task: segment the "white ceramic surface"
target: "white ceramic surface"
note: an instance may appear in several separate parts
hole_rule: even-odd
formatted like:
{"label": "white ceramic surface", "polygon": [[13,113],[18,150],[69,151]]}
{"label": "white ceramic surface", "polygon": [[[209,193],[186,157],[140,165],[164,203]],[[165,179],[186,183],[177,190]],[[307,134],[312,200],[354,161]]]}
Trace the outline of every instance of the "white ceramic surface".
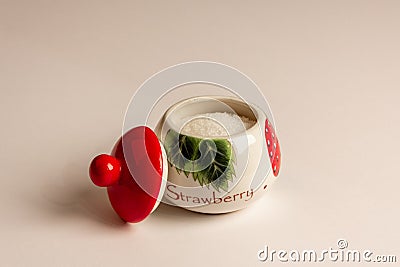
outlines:
{"label": "white ceramic surface", "polygon": [[171,107],[160,121],[156,128],[156,134],[164,144],[167,134],[171,129],[179,133],[189,117],[205,113],[220,112],[226,112],[235,113],[240,116],[245,116],[255,121],[254,125],[247,129],[243,128],[242,132],[227,135],[222,137],[215,137],[211,136],[206,138],[219,138],[228,140],[232,147],[235,159],[233,165],[236,174],[233,181],[228,181],[228,189],[215,188],[210,184],[201,186],[191,173],[187,175],[182,171],[178,172],[179,167],[169,165],[168,181],[164,195],[164,201],[193,211],[205,213],[223,213],[235,211],[246,207],[263,195],[263,194],[276,179],[272,171],[267,149],[264,131],[266,119],[265,113],[256,106],[250,106],[239,99],[231,97],[210,96],[192,98],[179,102]]}

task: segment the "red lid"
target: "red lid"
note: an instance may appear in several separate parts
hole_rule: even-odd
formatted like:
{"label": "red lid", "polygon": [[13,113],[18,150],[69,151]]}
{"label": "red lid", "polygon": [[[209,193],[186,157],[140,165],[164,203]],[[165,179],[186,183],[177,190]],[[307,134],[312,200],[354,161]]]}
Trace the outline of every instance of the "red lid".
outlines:
{"label": "red lid", "polygon": [[112,152],[112,156],[104,155],[100,155],[93,160],[90,167],[90,177],[95,184],[101,186],[108,186],[108,195],[113,208],[122,219],[128,222],[139,222],[145,219],[158,205],[164,192],[166,179],[168,170],[165,154],[163,148],[154,132],[149,127],[141,126],[132,129],[123,135],[116,144]]}

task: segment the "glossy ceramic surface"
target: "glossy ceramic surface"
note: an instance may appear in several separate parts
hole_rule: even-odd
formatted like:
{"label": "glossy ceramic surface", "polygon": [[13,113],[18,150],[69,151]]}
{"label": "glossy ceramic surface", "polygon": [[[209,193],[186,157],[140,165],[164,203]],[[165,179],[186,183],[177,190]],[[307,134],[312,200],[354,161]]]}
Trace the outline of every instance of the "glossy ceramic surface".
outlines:
{"label": "glossy ceramic surface", "polygon": [[[223,213],[235,211],[246,207],[261,196],[276,179],[280,165],[280,150],[275,131],[265,114],[257,107],[248,105],[237,98],[223,97],[198,97],[182,101],[171,107],[157,125],[156,132],[167,152],[169,163],[169,170],[168,181],[163,200],[167,202],[193,211],[207,213]],[[241,116],[245,116],[256,121],[255,125],[250,128],[239,133],[222,137],[204,137],[200,139],[215,141],[218,147],[223,146],[227,147],[231,146],[232,156],[232,168],[228,171],[233,171],[234,175],[226,175],[222,174],[216,180],[203,177],[204,173],[213,173],[209,172],[190,170],[176,164],[176,155],[170,155],[174,144],[171,145],[170,132],[180,133],[175,140],[180,148],[185,149],[186,144],[184,140],[197,140],[180,132],[185,122],[185,118],[198,114],[211,112],[232,112]],[[214,154],[225,151],[223,147]],[[268,151],[268,142],[270,142],[271,147]]]}

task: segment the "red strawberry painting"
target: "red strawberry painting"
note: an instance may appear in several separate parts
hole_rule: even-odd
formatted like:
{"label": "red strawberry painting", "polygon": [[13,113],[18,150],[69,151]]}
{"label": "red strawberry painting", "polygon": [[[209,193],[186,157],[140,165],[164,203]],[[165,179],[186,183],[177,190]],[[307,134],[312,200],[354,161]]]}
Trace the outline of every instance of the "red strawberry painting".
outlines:
{"label": "red strawberry painting", "polygon": [[271,163],[274,176],[277,176],[279,172],[281,163],[281,155],[279,142],[274,129],[270,123],[268,119],[266,119],[265,126],[265,135],[268,152]]}

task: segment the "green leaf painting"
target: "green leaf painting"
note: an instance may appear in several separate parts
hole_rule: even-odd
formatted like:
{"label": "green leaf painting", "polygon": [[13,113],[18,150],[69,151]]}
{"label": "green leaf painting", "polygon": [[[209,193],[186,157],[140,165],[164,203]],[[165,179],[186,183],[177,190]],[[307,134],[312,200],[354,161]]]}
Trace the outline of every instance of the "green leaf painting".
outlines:
{"label": "green leaf painting", "polygon": [[206,186],[209,188],[210,183],[217,191],[223,190],[228,192],[228,181],[232,182],[235,175],[234,164],[234,154],[231,143],[227,139],[217,138],[212,139],[200,138],[177,133],[177,132],[171,129],[167,132],[164,144],[170,166],[176,168],[176,170],[179,174],[183,172],[189,179],[189,175],[202,186]]}

